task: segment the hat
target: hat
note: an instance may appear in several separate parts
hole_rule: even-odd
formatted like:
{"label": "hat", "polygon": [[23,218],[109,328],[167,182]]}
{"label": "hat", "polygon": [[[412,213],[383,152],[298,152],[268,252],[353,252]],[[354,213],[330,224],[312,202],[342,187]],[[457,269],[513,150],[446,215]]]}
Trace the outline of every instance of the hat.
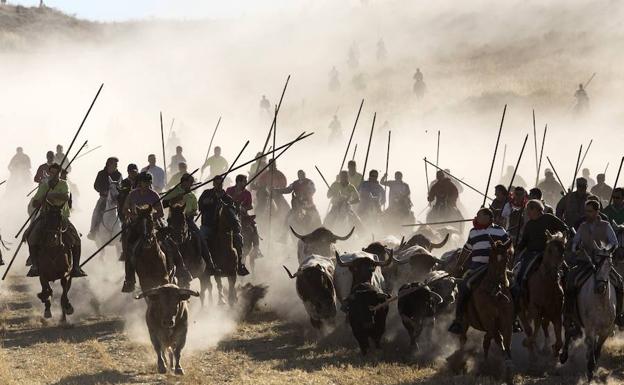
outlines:
{"label": "hat", "polygon": [[132,163],[127,166],[127,170],[128,172],[133,171],[138,171],[138,168],[136,164],[135,164]]}

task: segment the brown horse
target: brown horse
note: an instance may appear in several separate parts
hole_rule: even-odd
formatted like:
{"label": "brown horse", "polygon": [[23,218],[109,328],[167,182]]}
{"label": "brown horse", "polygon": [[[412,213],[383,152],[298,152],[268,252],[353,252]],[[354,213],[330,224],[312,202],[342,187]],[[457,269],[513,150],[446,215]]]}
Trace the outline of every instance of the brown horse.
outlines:
{"label": "brown horse", "polygon": [[566,238],[561,232],[552,234],[546,229],[547,244],[542,260],[538,268],[527,278],[527,289],[520,300],[520,309],[519,316],[527,337],[523,343],[529,350],[533,362],[535,355],[536,337],[541,326],[545,337],[543,351],[547,350],[549,336],[548,329],[551,322],[553,324],[556,341],[552,348],[553,356],[558,357],[559,352],[563,345],[562,336],[562,314],[564,299],[564,294],[562,286],[560,273],[564,258]]}
{"label": "brown horse", "polygon": [[500,345],[505,356],[506,377],[511,379],[511,344],[513,317],[513,303],[507,275],[507,267],[508,261],[513,253],[513,249],[511,239],[504,243],[490,239],[491,249],[487,270],[483,279],[475,287],[467,305],[466,321],[464,331],[460,338],[461,349],[463,352],[467,339],[467,331],[469,327],[485,332],[483,343],[484,354],[486,360],[492,339]]}
{"label": "brown horse", "polygon": [[137,206],[137,218],[135,221],[135,231],[138,231],[139,239],[137,243],[133,246],[134,252],[135,267],[141,289],[144,292],[155,287],[170,283],[171,271],[173,269],[168,268],[167,259],[157,239],[153,215],[153,208],[149,205]]}
{"label": "brown horse", "polygon": [[170,204],[168,224],[171,238],[178,248],[180,252],[185,264],[193,278],[198,278],[200,282],[200,296],[202,307],[204,304],[206,290],[210,284],[210,278],[206,271],[206,264],[202,256],[200,240],[196,237],[200,235],[195,235],[190,232],[185,213],[185,205],[184,200]]}
{"label": "brown horse", "polygon": [[68,295],[71,285],[72,256],[70,246],[67,244],[66,233],[68,229],[68,225],[67,221],[63,220],[60,207],[49,204],[48,208],[41,218],[42,224],[41,245],[38,251],[39,275],[42,291],[36,295],[41,300],[44,305],[44,318],[52,318],[50,298],[53,292],[49,282],[60,280],[63,291],[61,296],[62,322],[66,322],[66,316],[73,314],[74,310],[69,300]]}

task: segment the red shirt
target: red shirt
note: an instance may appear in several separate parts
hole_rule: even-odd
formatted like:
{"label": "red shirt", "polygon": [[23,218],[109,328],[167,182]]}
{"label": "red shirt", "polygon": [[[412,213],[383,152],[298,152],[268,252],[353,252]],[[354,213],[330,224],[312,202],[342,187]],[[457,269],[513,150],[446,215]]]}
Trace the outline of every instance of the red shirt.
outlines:
{"label": "red shirt", "polygon": [[226,189],[226,193],[232,198],[234,202],[239,203],[242,209],[249,210],[253,209],[252,202],[252,196],[249,191],[245,189],[241,191],[237,191],[236,187],[233,186]]}

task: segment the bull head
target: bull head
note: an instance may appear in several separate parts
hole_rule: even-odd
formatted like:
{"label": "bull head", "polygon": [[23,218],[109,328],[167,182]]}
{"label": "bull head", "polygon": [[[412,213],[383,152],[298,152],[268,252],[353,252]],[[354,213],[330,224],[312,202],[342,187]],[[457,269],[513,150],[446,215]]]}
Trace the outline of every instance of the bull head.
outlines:
{"label": "bull head", "polygon": [[349,233],[347,235],[343,236],[338,236],[334,234],[329,230],[322,227],[313,231],[313,232],[306,235],[302,235],[298,233],[290,226],[290,229],[294,236],[298,238],[300,240],[304,242],[316,233],[318,230],[323,229],[327,231],[330,235],[332,239],[332,242],[335,242],[339,240],[342,241],[346,241],[353,235],[355,228],[354,226]]}
{"label": "bull head", "polygon": [[[394,259],[393,254],[393,250],[390,250],[388,257],[384,260],[374,261],[372,262],[374,266],[382,267],[386,267],[390,265],[393,261]],[[341,260],[340,256],[336,250],[335,254],[336,260],[338,265],[342,267],[350,267],[353,265],[354,261],[348,262],[346,263]],[[380,259],[379,255],[378,257],[377,255],[378,259]]]}
{"label": "bull head", "polygon": [[290,279],[293,279],[297,277],[298,276],[298,272],[297,272],[293,275],[288,268],[284,265],[283,266],[283,267],[288,275]]}
{"label": "bull head", "polygon": [[430,248],[433,249],[441,248],[445,246],[446,242],[447,243],[450,236],[450,235],[451,234],[447,233],[444,239],[439,243],[435,243],[431,242],[430,244]]}
{"label": "bull head", "polygon": [[180,288],[176,285],[172,284],[166,284],[153,288],[149,289],[138,294],[134,299],[141,299],[147,297],[156,296],[165,289],[177,289],[177,293],[179,294],[181,300],[189,300],[190,296],[194,296],[198,297],[200,296],[198,292],[193,290],[188,289]]}

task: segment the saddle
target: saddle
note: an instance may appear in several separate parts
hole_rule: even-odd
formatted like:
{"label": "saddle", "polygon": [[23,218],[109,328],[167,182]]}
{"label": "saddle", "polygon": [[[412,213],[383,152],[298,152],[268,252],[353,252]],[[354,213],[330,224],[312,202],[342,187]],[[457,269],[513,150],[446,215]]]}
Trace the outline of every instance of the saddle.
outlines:
{"label": "saddle", "polygon": [[474,270],[470,270],[465,273],[463,279],[469,289],[472,290],[477,287],[484,277],[489,265],[484,265]]}

